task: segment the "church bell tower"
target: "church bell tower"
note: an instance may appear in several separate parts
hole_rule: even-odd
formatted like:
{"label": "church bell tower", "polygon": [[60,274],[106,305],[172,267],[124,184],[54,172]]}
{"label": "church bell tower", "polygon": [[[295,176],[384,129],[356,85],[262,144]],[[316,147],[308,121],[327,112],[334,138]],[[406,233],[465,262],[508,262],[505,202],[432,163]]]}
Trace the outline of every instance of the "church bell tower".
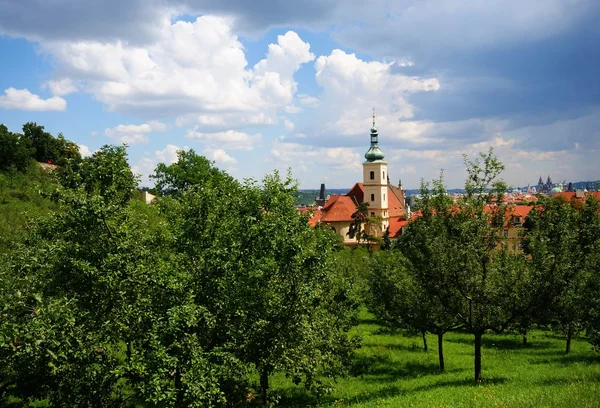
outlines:
{"label": "church bell tower", "polygon": [[373,110],[373,124],[370,132],[370,148],[365,154],[366,161],[363,164],[363,177],[364,195],[363,202],[368,203],[368,210],[369,216],[381,217],[381,228],[377,228],[373,231],[374,235],[381,236],[389,225],[388,196],[388,187],[387,182],[388,178],[387,167],[387,163],[384,159],[384,154],[378,145],[378,132],[375,123],[375,114]]}

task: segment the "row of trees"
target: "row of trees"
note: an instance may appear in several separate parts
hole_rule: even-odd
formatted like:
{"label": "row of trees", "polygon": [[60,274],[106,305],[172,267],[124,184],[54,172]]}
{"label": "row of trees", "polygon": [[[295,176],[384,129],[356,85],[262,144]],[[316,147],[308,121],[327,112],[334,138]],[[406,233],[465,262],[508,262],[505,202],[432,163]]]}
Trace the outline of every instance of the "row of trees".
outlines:
{"label": "row of trees", "polygon": [[153,207],[131,200],[138,181],[129,168],[124,147],[106,147],[79,163],[67,163],[60,173],[60,186],[51,196],[60,206],[54,216],[35,224],[26,242],[11,254],[9,269],[0,272],[0,337],[0,406],[15,397],[25,401],[46,399],[56,406],[118,406],[145,403],[167,406],[233,406],[256,397],[267,402],[270,376],[277,371],[319,393],[327,387],[327,379],[345,372],[358,340],[348,335],[359,305],[357,290],[333,261],[343,246],[329,230],[309,227],[306,219],[294,207],[295,184],[289,178],[281,179],[277,173],[266,176],[260,184],[250,180],[241,184],[192,151],[179,153],[179,163],[159,166],[154,176],[159,191],[165,195]]}
{"label": "row of trees", "polygon": [[[180,151],[175,165],[160,164],[153,175],[158,204],[150,207],[134,199],[137,180],[129,168],[125,148],[106,146],[88,158],[66,160],[56,176],[57,187],[44,193],[56,203],[51,216],[40,219],[33,217],[25,238],[0,265],[0,324],[0,406],[17,397],[24,402],[47,398],[55,406],[131,406],[142,403],[164,406],[233,406],[255,399],[268,402],[271,376],[277,372],[315,392],[325,392],[331,378],[345,373],[360,342],[348,332],[356,322],[356,313],[363,300],[374,314],[391,325],[437,335],[440,370],[444,370],[443,337],[446,332],[460,328],[473,334],[475,381],[482,380],[481,341],[485,333],[517,330],[525,335],[534,323],[563,327],[568,337],[585,328],[593,343],[600,347],[600,224],[598,203],[592,199],[579,204],[542,199],[527,221],[523,253],[511,251],[502,234],[511,214],[501,199],[506,186],[499,179],[502,167],[491,151],[479,160],[468,161],[467,195],[455,203],[445,193],[443,178],[422,186],[421,215],[398,241],[373,255],[345,249],[337,236],[326,228],[309,228],[306,218],[295,209],[295,183],[274,173],[261,181],[238,182],[192,151]],[[372,239],[362,225],[370,219],[354,222],[353,233],[364,239]],[[360,206],[355,219],[367,213]]]}
{"label": "row of trees", "polygon": [[446,194],[442,176],[430,185],[424,183],[421,188],[420,217],[409,224],[407,231],[389,251],[382,251],[375,255],[371,266],[369,307],[374,314],[394,327],[405,327],[424,334],[428,332],[438,335],[440,370],[444,371],[443,336],[447,331],[461,328],[474,336],[474,380],[482,381],[481,349],[482,337],[485,333],[515,330],[522,333],[525,342],[527,332],[534,324],[549,325],[567,336],[566,353],[570,350],[571,336],[585,328],[593,344],[599,346],[600,312],[600,210],[597,200],[591,197],[584,202],[542,198],[530,213],[526,223],[523,238],[523,251],[515,251],[503,234],[511,220],[511,210],[502,200],[506,185],[498,178],[503,167],[491,151],[475,161],[466,160],[468,175],[464,197],[455,202]]}
{"label": "row of trees", "polygon": [[44,131],[44,127],[40,126],[35,123],[29,122],[24,125],[22,134],[10,132],[5,125],[0,124],[0,171],[7,170],[13,168],[20,172],[25,171],[32,161],[62,165],[71,160],[81,160],[78,145],[65,139],[63,135],[59,134],[56,138],[49,133]]}

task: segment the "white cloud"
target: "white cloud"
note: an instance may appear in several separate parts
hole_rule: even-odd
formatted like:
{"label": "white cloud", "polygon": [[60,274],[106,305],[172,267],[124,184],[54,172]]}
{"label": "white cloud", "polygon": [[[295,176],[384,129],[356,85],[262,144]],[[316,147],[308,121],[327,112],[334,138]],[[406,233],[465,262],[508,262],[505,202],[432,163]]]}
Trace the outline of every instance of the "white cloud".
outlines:
{"label": "white cloud", "polygon": [[286,118],[285,117],[283,123],[285,128],[290,131],[294,129],[295,126],[294,123],[293,123]]}
{"label": "white cloud", "polygon": [[55,81],[53,80],[47,82],[42,85],[45,88],[49,88],[53,96],[64,96],[78,91],[77,86],[68,78],[63,78]]}
{"label": "white cloud", "polygon": [[209,149],[204,149],[204,155],[211,160],[215,161],[217,164],[226,165],[232,165],[237,163],[237,159],[229,155],[225,150],[221,149]]}
{"label": "white cloud", "polygon": [[117,141],[120,143],[124,143],[131,145],[143,142],[147,142],[149,140],[147,134],[154,132],[162,132],[166,130],[166,125],[157,121],[151,121],[151,122],[138,125],[119,125],[113,128],[109,128],[105,129],[105,135],[112,139]]}
{"label": "white cloud", "polygon": [[252,69],[248,69],[243,47],[238,38],[232,31],[232,22],[226,18],[204,15],[193,22],[179,21],[156,28],[157,39],[146,45],[137,45],[118,40],[110,42],[90,41],[53,41],[41,43],[42,49],[54,57],[58,71],[73,81],[84,81],[86,85],[83,89],[114,111],[139,114],[148,117],[176,117],[184,123],[189,114],[208,118],[229,115],[242,125],[246,122],[258,122],[262,125],[269,120],[260,117],[265,111],[283,109],[291,103],[297,86],[293,76],[302,64],[314,60],[309,44],[302,41],[296,33],[291,31],[279,36],[276,44],[270,44],[265,58],[257,63]]}
{"label": "white cloud", "polygon": [[186,150],[190,149],[186,146],[182,149],[177,146],[172,144],[168,144],[163,150],[157,150],[155,153],[156,158],[161,162],[168,165],[172,164],[176,162],[178,157],[176,153],[180,150]]}
{"label": "white cloud", "polygon": [[82,157],[88,157],[92,155],[93,153],[89,148],[88,146],[82,144],[78,144],[79,148],[79,151]]}
{"label": "white cloud", "polygon": [[298,113],[302,111],[302,108],[296,106],[292,104],[293,105],[289,105],[284,108],[284,111],[287,113],[293,114]]}
{"label": "white cloud", "polygon": [[[377,116],[377,125],[381,134],[401,140],[411,137],[411,143],[419,142],[413,135],[424,135],[423,129],[429,125],[422,123],[407,123],[414,115],[414,107],[406,100],[409,93],[435,91],[441,88],[437,78],[426,78],[412,77],[393,72],[391,68],[395,62],[365,61],[353,55],[337,49],[327,56],[320,56],[314,64],[316,72],[315,77],[317,82],[323,89],[319,99],[305,95],[298,96],[301,102],[308,105],[319,103],[322,108],[315,113],[316,120],[310,133],[313,137],[307,139],[306,143],[315,142],[316,138],[331,144],[333,138],[340,138],[340,144],[357,144],[360,139],[354,139],[352,143],[346,136],[368,135],[371,108],[375,108]],[[322,137],[327,133],[327,138]]]}
{"label": "white cloud", "polygon": [[5,90],[4,95],[0,95],[0,108],[15,110],[34,111],[65,111],[67,106],[66,102],[63,98],[56,96],[46,99],[42,99],[37,95],[33,94],[27,89],[21,89],[19,90],[12,87]]}
{"label": "white cloud", "polygon": [[315,97],[309,95],[303,94],[299,94],[298,97],[300,104],[308,106],[314,107],[318,105],[319,99]]}
{"label": "white cloud", "polygon": [[298,163],[306,169],[306,165],[328,165],[335,170],[354,171],[360,171],[361,165],[360,155],[350,148],[340,147],[329,148],[309,146],[297,143],[285,141],[285,137],[279,137],[273,143],[271,149],[271,154],[274,160],[284,165],[294,165]]}
{"label": "white cloud", "polygon": [[259,133],[252,135],[246,133],[230,130],[224,132],[204,133],[194,129],[187,132],[186,137],[193,140],[197,140],[203,142],[207,147],[216,148],[228,148],[234,150],[253,150],[260,141],[261,143],[262,137]]}

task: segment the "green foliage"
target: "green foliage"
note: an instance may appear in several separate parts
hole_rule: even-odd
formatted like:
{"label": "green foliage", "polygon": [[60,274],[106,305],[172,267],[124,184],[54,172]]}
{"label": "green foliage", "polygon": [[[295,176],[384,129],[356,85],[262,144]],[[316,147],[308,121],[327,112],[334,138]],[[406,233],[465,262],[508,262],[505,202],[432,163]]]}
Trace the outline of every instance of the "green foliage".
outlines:
{"label": "green foliage", "polygon": [[346,334],[354,322],[358,302],[355,288],[333,261],[335,251],[340,249],[332,231],[309,228],[306,218],[294,209],[295,184],[276,175],[266,177],[261,185],[251,182],[242,184],[209,169],[205,181],[191,185],[175,197],[161,198],[158,206],[148,207],[131,198],[137,183],[130,170],[124,148],[105,146],[99,152],[60,173],[64,185],[51,195],[60,208],[56,215],[40,223],[23,246],[10,253],[9,269],[2,269],[0,298],[6,306],[0,313],[0,358],[5,363],[0,369],[0,403],[7,403],[8,394],[25,402],[46,398],[54,406],[129,406],[140,403],[164,406],[210,406],[241,405],[252,388],[251,379],[256,372],[266,401],[270,375],[277,371],[319,393],[328,391],[322,379],[344,374],[357,343]]}
{"label": "green foliage", "polygon": [[543,306],[536,310],[534,316],[538,322],[551,324],[553,328],[567,336],[566,352],[569,353],[571,337],[587,327],[592,335],[592,342],[595,337],[594,323],[588,324],[588,320],[594,321],[597,308],[589,306],[597,304],[600,293],[597,289],[598,264],[597,255],[600,244],[600,217],[597,200],[591,197],[582,204],[577,201],[569,202],[563,199],[541,198],[537,206],[530,213],[525,224],[526,231],[524,245],[525,251],[529,254],[535,271],[543,277],[544,289],[540,294],[540,302]]}
{"label": "green foliage", "polygon": [[31,142],[31,145],[35,151],[33,157],[36,161],[45,163],[50,162],[61,166],[71,160],[77,161],[81,159],[79,148],[74,142],[67,141],[60,133],[56,139],[49,133],[44,131],[44,127],[30,121],[23,126],[23,137]]}
{"label": "green foliage", "polygon": [[56,189],[57,182],[54,176],[43,171],[35,164],[31,164],[24,172],[17,172],[15,168],[6,172],[0,172],[0,254],[6,253],[11,250],[15,250],[12,246],[23,239],[26,235],[28,226],[36,220],[47,216],[58,207],[46,196]]}
{"label": "green foliage", "polygon": [[179,195],[192,186],[203,186],[209,183],[224,183],[228,184],[233,180],[230,176],[213,166],[213,163],[208,160],[204,157],[196,154],[191,148],[189,151],[181,150],[177,152],[178,158],[175,163],[168,165],[160,162],[156,168],[154,175],[150,176],[156,181],[155,189],[159,195]]}
{"label": "green foliage", "polygon": [[0,171],[6,171],[13,167],[20,172],[25,171],[32,161],[32,156],[34,155],[35,151],[30,140],[19,135],[8,131],[7,127],[0,123]]}
{"label": "green foliage", "polygon": [[422,184],[420,205],[423,216],[411,223],[399,242],[399,247],[414,267],[416,279],[428,297],[439,301],[444,312],[462,324],[475,338],[475,380],[481,382],[481,362],[480,347],[482,334],[491,330],[502,331],[520,315],[527,313],[534,300],[531,296],[532,281],[523,257],[509,252],[503,241],[503,234],[506,212],[502,199],[506,186],[498,177],[503,168],[491,151],[487,154],[481,154],[481,160],[465,160],[468,175],[465,185],[466,195],[455,203],[446,195],[442,177],[434,181],[432,191],[426,183]]}

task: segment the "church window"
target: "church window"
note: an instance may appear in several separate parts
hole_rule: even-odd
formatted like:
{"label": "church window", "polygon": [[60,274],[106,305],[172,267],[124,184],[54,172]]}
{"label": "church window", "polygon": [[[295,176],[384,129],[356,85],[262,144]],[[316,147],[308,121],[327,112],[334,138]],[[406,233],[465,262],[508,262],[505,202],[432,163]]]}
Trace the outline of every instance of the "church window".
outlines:
{"label": "church window", "polygon": [[383,195],[383,199],[385,202],[386,199],[385,192]]}
{"label": "church window", "polygon": [[375,179],[374,172],[375,171],[371,171],[370,174],[370,180],[374,180]]}
{"label": "church window", "polygon": [[385,171],[383,171],[383,175],[382,179],[386,180],[385,179]]}
{"label": "church window", "polygon": [[371,216],[375,216],[375,212],[371,212]]}
{"label": "church window", "polygon": [[375,194],[371,194],[371,201],[375,201]]}

